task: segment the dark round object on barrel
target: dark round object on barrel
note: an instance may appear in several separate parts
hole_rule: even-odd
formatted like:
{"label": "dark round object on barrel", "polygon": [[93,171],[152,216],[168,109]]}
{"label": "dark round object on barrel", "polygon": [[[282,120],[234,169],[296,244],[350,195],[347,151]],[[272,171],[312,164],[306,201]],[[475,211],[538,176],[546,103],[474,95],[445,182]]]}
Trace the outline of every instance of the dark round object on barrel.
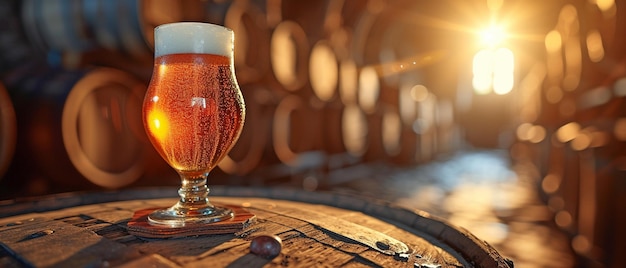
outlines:
{"label": "dark round object on barrel", "polygon": [[254,238],[251,242],[250,247],[251,252],[262,257],[270,259],[279,255],[282,248],[282,242],[281,238],[275,235],[259,235]]}

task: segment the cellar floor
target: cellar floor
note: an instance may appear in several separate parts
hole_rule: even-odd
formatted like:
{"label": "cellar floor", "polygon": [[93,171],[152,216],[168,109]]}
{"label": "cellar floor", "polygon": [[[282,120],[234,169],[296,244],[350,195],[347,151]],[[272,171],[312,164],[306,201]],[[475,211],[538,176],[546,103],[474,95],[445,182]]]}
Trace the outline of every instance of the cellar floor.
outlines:
{"label": "cellar floor", "polygon": [[577,267],[575,255],[571,249],[568,236],[554,225],[552,212],[542,201],[533,178],[525,173],[524,169],[511,163],[505,150],[470,150],[456,153],[443,159],[412,167],[390,167],[386,165],[360,165],[357,170],[343,170],[339,173],[330,174],[330,180],[341,178],[341,182],[332,184],[332,190],[354,192],[375,198],[388,200],[410,208],[419,209],[448,220],[451,224],[463,227],[490,244],[504,256],[513,260],[516,267]]}

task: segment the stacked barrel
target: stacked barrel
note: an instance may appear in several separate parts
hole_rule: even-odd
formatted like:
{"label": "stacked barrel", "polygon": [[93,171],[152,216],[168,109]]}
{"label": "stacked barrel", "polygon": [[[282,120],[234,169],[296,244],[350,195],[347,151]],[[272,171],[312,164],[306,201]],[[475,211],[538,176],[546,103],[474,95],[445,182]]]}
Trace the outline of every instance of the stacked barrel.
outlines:
{"label": "stacked barrel", "polygon": [[[12,162],[0,183],[7,185],[1,194],[36,194],[69,189],[116,188],[138,185],[178,185],[176,174],[160,158],[146,139],[141,121],[141,103],[152,69],[152,30],[159,24],[178,21],[203,21],[227,26],[235,31],[235,70],[247,107],[246,123],[238,142],[212,175],[212,183],[243,184],[269,184],[286,180],[312,190],[332,183],[329,172],[356,165],[381,162],[406,165],[429,161],[439,154],[454,151],[461,144],[452,97],[436,95],[437,89],[430,88],[422,70],[444,57],[443,52],[412,45],[416,42],[405,36],[409,28],[396,18],[410,1],[389,2],[381,0],[355,1],[282,1],[278,0],[182,1],[27,0],[6,2],[3,7],[12,28],[1,33],[15,41],[2,51],[0,74],[11,98],[0,96],[3,103],[1,164]],[[15,106],[16,124],[8,118],[8,107]],[[25,189],[23,193],[11,192],[19,186]],[[405,42],[393,42],[401,37]]]}
{"label": "stacked barrel", "polygon": [[[0,171],[1,194],[6,197],[42,194],[59,191],[124,187],[149,175],[168,175],[166,166],[147,141],[141,120],[141,103],[152,68],[152,51],[149,38],[155,25],[187,19],[198,18],[194,12],[203,8],[202,4],[188,1],[170,5],[158,5],[153,1],[52,1],[29,0],[25,1],[3,1],[0,7],[4,28],[1,33],[0,76],[8,94],[0,94],[2,106],[2,149]],[[14,121],[8,120],[13,107]]]}
{"label": "stacked barrel", "polygon": [[624,29],[622,21],[626,16],[626,9],[621,2],[606,1],[602,2],[576,1],[563,5],[556,15],[556,26],[545,35],[546,60],[530,71],[527,76],[527,94],[521,110],[521,123],[517,130],[518,141],[512,148],[513,156],[532,166],[536,172],[528,175],[539,177],[539,186],[549,206],[554,212],[554,222],[572,236],[572,248],[591,266],[602,264],[609,266],[619,266],[626,262],[623,253],[626,247],[622,238],[626,236],[623,226],[626,222],[626,210],[624,205],[626,193],[625,153],[626,75],[624,64],[626,38],[620,34]]}
{"label": "stacked barrel", "polygon": [[[426,80],[421,78],[421,71],[444,56],[440,51],[423,50],[412,48],[413,40],[394,42],[389,40],[405,40],[406,27],[395,18],[402,6],[391,5],[385,1],[372,1],[342,2],[330,1],[311,3],[283,1],[249,2],[241,1],[232,3],[225,15],[224,24],[234,30],[239,43],[234,55],[244,55],[240,61],[236,61],[236,72],[250,111],[261,110],[258,116],[249,111],[243,136],[230,155],[246,155],[251,148],[267,148],[262,157],[247,158],[242,163],[228,158],[219,165],[223,171],[234,172],[251,170],[268,180],[287,176],[299,183],[310,185],[334,184],[327,174],[335,170],[362,163],[384,162],[398,164],[413,164],[433,159],[438,153],[458,148],[458,131],[455,127],[455,112],[450,101],[440,98],[425,86]],[[256,134],[246,137],[247,127],[259,129]],[[258,97],[264,100],[259,103],[254,100]]]}

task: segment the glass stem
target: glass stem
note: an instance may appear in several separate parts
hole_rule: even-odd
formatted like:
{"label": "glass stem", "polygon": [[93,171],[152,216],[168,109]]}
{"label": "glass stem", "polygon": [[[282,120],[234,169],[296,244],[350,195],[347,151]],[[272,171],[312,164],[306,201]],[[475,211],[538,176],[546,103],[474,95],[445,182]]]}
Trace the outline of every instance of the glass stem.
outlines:
{"label": "glass stem", "polygon": [[235,217],[233,212],[230,208],[215,206],[210,203],[208,198],[209,190],[207,183],[208,172],[203,174],[197,175],[197,173],[190,176],[189,174],[181,174],[182,186],[178,191],[180,199],[176,204],[171,207],[164,209],[155,210],[148,216],[148,220],[151,225],[156,225],[174,227],[183,227],[189,224],[203,224],[217,222],[229,219]]}
{"label": "glass stem", "polygon": [[179,175],[181,176],[182,185],[178,192],[180,199],[179,203],[184,207],[190,210],[200,209],[214,206],[209,202],[208,195],[210,190],[207,185],[207,181],[208,173],[203,174],[198,176],[187,176],[183,174]]}

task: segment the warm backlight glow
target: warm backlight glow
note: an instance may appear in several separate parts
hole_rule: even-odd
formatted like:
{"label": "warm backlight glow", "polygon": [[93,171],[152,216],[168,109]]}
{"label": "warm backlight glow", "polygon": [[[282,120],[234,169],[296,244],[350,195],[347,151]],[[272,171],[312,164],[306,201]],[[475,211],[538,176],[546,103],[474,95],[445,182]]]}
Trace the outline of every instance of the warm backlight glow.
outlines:
{"label": "warm backlight glow", "polygon": [[558,31],[554,30],[552,30],[546,35],[545,39],[545,43],[546,51],[550,53],[556,53],[560,51],[562,46],[562,39],[561,35]]}
{"label": "warm backlight glow", "polygon": [[513,74],[507,73],[503,73],[505,74],[494,75],[493,82],[493,88],[495,93],[499,95],[504,95],[508,93],[512,90],[514,84],[513,83],[513,78],[514,80]]}
{"label": "warm backlight glow", "polygon": [[328,101],[334,97],[337,86],[339,73],[337,60],[332,49],[328,43],[324,41],[321,41],[316,44],[312,50],[309,63],[309,74],[311,86],[318,98],[323,101]]}
{"label": "warm backlight glow", "polygon": [[427,88],[423,85],[416,85],[411,88],[410,93],[412,99],[417,102],[422,102],[426,100],[430,93],[429,92]]}
{"label": "warm backlight glow", "polygon": [[564,228],[570,226],[572,223],[572,217],[570,213],[566,211],[563,210],[558,212],[555,215],[555,223],[560,227]]}
{"label": "warm backlight glow", "polygon": [[626,141],[626,118],[620,118],[615,121],[614,130],[613,130],[615,138],[620,141]]}
{"label": "warm backlight glow", "polygon": [[616,5],[614,0],[592,0],[592,2],[596,2],[595,3],[601,11],[606,12],[607,12]]}
{"label": "warm backlight glow", "polygon": [[473,77],[472,84],[476,94],[484,95],[489,93],[493,90],[496,94],[503,95],[508,93],[513,89],[514,83],[514,56],[511,50],[504,48],[500,48],[495,50],[491,49],[483,49],[476,53],[473,60]]}
{"label": "warm backlight glow", "polygon": [[292,21],[284,21],[276,27],[272,36],[270,46],[270,50],[271,56],[270,60],[273,72],[277,80],[288,90],[294,91],[298,89],[302,86],[305,74],[303,71],[305,67],[301,63],[306,61],[301,57],[305,57],[305,51],[308,51],[306,34],[302,28],[296,23]]}
{"label": "warm backlight glow", "polygon": [[562,179],[562,177],[556,174],[552,173],[545,176],[542,182],[542,189],[547,193],[555,193],[560,187]]}
{"label": "warm backlight glow", "polygon": [[474,89],[476,93],[481,95],[489,93],[492,85],[493,62],[494,60],[492,51],[487,49],[483,49],[475,54],[473,61],[473,77],[472,84]]}
{"label": "warm backlight glow", "polygon": [[488,46],[490,47],[494,47],[502,43],[506,37],[506,34],[502,28],[497,26],[492,26],[487,29],[483,30],[480,34],[480,37],[483,44]]}
{"label": "warm backlight glow", "polygon": [[541,126],[528,123],[524,123],[519,125],[516,131],[517,139],[524,141],[528,141],[534,143],[538,143],[544,140],[546,136],[546,129]]}
{"label": "warm backlight glow", "polygon": [[563,99],[564,94],[562,89],[560,87],[556,86],[551,86],[553,87],[548,88],[545,93],[546,100],[550,103],[555,104],[559,102]]}
{"label": "warm backlight glow", "polygon": [[340,84],[339,91],[342,102],[346,105],[356,103],[357,96],[358,80],[358,70],[355,62],[349,59],[341,62],[339,71],[340,75]]}
{"label": "warm backlight glow", "polygon": [[161,111],[157,110],[152,110],[148,116],[148,128],[150,133],[161,142],[165,140],[169,132],[170,124],[166,114]]}
{"label": "warm backlight glow", "polygon": [[347,151],[354,156],[360,156],[365,152],[367,145],[367,121],[366,117],[356,105],[346,105],[342,117],[343,124],[342,125],[343,140]]}
{"label": "warm backlight glow", "polygon": [[[272,40],[272,53],[273,57],[271,57],[275,73],[278,80],[284,84],[290,84],[295,83],[296,55],[296,47],[292,40],[289,38],[288,33],[280,32],[278,28]],[[273,56],[275,55],[281,55],[279,56]]]}
{"label": "warm backlight glow", "polygon": [[403,124],[411,125],[413,121],[417,118],[417,112],[416,103],[411,96],[411,90],[413,85],[404,83],[406,84],[401,85],[399,89],[398,100],[398,108],[400,115]]}
{"label": "warm backlight glow", "polygon": [[493,72],[492,67],[493,69],[494,55],[494,54],[492,50],[484,49],[477,52],[474,57],[473,64],[473,70],[475,75],[479,75],[490,74]]}
{"label": "warm backlight glow", "polygon": [[562,7],[562,8],[559,15],[559,20],[560,22],[565,24],[566,25],[572,24],[573,22],[577,21],[578,17],[578,13],[576,7],[571,4],[567,4]]}
{"label": "warm backlight glow", "polygon": [[512,52],[508,49],[504,48],[501,48],[495,51],[493,74],[493,88],[495,93],[502,95],[509,93],[512,89],[514,84],[514,57]]}
{"label": "warm backlight glow", "polygon": [[508,49],[504,48],[500,48],[495,51],[493,59],[494,68],[493,69],[494,73],[500,72],[506,74],[513,73],[514,69],[514,56],[512,51]]}
{"label": "warm backlight glow", "polygon": [[597,62],[601,61],[604,57],[605,51],[604,53],[604,48],[602,38],[600,34],[597,30],[593,30],[588,33],[586,40],[587,47],[589,59],[593,62]]}
{"label": "warm backlight glow", "polygon": [[383,118],[382,137],[385,150],[389,155],[395,155],[399,153],[401,149],[401,144],[400,140],[402,124],[400,116],[395,111],[390,110],[383,113]]}
{"label": "warm backlight glow", "polygon": [[586,149],[591,145],[591,141],[592,141],[591,137],[588,133],[580,132],[579,132],[577,136],[572,140],[570,146],[573,150],[580,151]]}
{"label": "warm backlight glow", "polygon": [[374,112],[376,108],[377,101],[379,97],[380,92],[380,85],[377,72],[374,67],[365,67],[360,71],[359,81],[359,85],[358,100],[360,105],[365,112],[370,114]]}
{"label": "warm backlight glow", "polygon": [[579,124],[575,122],[571,122],[569,123],[564,125],[558,129],[556,134],[559,141],[563,143],[570,141],[576,138],[578,135],[581,128]]}

